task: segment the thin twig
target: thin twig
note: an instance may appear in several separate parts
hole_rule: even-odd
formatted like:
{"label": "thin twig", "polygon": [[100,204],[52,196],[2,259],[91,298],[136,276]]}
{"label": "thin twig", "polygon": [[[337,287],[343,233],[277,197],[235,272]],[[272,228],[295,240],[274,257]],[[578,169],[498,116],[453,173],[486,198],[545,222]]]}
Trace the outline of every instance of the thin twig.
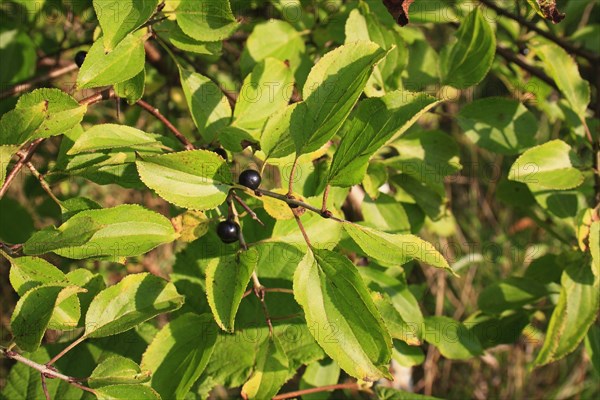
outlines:
{"label": "thin twig", "polygon": [[242,198],[241,198],[236,194],[232,191],[232,195],[235,201],[243,207],[246,212],[250,215],[252,219],[256,220],[260,225],[264,226],[264,223],[260,220],[255,212],[244,202]]}
{"label": "thin twig", "polygon": [[191,150],[195,149],[195,146],[168,120],[165,116],[161,114],[159,110],[143,100],[139,99],[136,104],[143,108],[162,122],[174,135],[185,147],[187,150]]}
{"label": "thin twig", "polygon": [[538,34],[555,43],[570,53],[580,56],[587,59],[592,63],[600,62],[600,57],[568,42],[548,31],[540,28],[534,23],[520,16],[502,8],[495,4],[490,0],[480,0],[480,2],[496,12],[498,14],[512,19],[528,29],[537,33]]}
{"label": "thin twig", "polygon": [[310,240],[300,219],[299,216],[294,213],[294,216],[298,226],[309,248],[312,248],[312,245]]}
{"label": "thin twig", "polygon": [[94,390],[88,387],[82,385],[78,383],[76,378],[68,376],[59,372],[55,369],[46,365],[39,364],[15,352],[8,350],[3,350],[2,353],[7,358],[14,360],[30,367],[44,375],[49,378],[58,379],[65,381],[78,388],[82,390],[87,391],[91,393],[96,394]]}
{"label": "thin twig", "polygon": [[45,364],[48,366],[52,365],[61,358],[67,353],[75,347],[86,339],[85,335],[79,338],[73,342],[68,346],[65,348],[55,356],[49,361]]}
{"label": "thin twig", "polygon": [[52,70],[47,73],[43,75],[38,76],[31,79],[15,85],[7,90],[0,93],[0,99],[2,99],[17,95],[29,90],[38,84],[52,80],[67,74],[77,69],[79,67],[74,63],[69,64],[69,65]]}
{"label": "thin twig", "polygon": [[330,385],[318,387],[305,389],[287,393],[281,394],[274,397],[273,396],[273,400],[281,400],[299,397],[303,395],[322,392],[326,391],[341,390],[346,390],[367,391],[362,388],[356,383],[343,383],[341,384]]}
{"label": "thin twig", "polygon": [[41,379],[42,389],[44,393],[46,400],[51,400],[51,398],[47,387],[46,380],[46,375],[45,377],[44,373],[40,373]]}
{"label": "thin twig", "polygon": [[54,194],[48,183],[46,181],[41,173],[37,170],[33,164],[29,161],[26,165],[39,182],[43,189],[54,202],[61,207],[61,202]]}

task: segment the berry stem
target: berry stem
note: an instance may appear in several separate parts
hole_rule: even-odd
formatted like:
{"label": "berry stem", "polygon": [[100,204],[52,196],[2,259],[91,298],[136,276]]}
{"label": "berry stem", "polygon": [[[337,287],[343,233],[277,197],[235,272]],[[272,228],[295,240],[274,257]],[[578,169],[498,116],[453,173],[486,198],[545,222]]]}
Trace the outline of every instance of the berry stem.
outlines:
{"label": "berry stem", "polygon": [[233,192],[232,191],[232,195],[235,201],[243,207],[246,212],[255,220],[261,225],[264,226],[264,223],[259,219],[257,215],[243,200],[243,199]]}
{"label": "berry stem", "polygon": [[310,250],[311,247],[312,249],[312,245],[309,238],[301,221],[299,216],[294,213],[294,216],[300,230]]}

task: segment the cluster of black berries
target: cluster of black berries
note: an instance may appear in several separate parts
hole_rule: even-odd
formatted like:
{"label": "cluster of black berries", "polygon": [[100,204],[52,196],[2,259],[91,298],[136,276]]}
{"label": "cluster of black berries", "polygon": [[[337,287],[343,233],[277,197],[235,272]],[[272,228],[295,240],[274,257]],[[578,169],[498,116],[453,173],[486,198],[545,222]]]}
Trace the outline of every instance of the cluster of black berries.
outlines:
{"label": "cluster of black berries", "polygon": [[[225,243],[235,243],[239,238],[240,228],[239,224],[234,221],[228,219],[228,220],[220,222],[217,226],[217,233],[220,239]],[[253,190],[255,190],[259,188],[261,181],[261,176],[256,170],[245,170],[240,174],[239,179],[240,184]]]}

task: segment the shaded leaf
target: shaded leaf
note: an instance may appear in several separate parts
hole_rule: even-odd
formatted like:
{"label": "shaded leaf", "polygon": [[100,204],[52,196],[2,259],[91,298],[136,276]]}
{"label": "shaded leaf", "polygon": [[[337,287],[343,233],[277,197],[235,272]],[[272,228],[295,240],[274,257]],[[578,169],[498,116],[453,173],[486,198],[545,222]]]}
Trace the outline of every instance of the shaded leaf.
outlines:
{"label": "shaded leaf", "polygon": [[183,31],[192,38],[203,41],[217,41],[225,39],[237,29],[238,24],[233,14],[228,0],[180,0],[179,5],[176,10],[177,22]]}
{"label": "shaded leaf", "polygon": [[104,50],[108,52],[114,49],[115,46],[130,33],[139,27],[149,19],[155,11],[158,4],[158,0],[121,0],[117,2],[113,0],[93,0],[94,9],[102,30],[103,36]]}
{"label": "shaded leaf", "polygon": [[126,125],[110,124],[98,124],[93,126],[82,134],[75,142],[67,154],[70,155],[101,150],[133,147],[139,145],[144,145],[159,144],[155,137],[135,128]]}
{"label": "shaded leaf", "polygon": [[217,324],[223,329],[230,332],[234,332],[234,322],[241,301],[251,276],[255,269],[258,259],[258,253],[253,248],[235,255],[211,259],[206,268],[206,291],[209,304]]}
{"label": "shaded leaf", "polygon": [[120,356],[113,356],[103,360],[94,370],[87,381],[91,388],[100,388],[105,386],[127,384],[127,385],[143,383],[150,379],[150,375],[149,371],[143,372],[138,364],[132,360],[128,358]]}
{"label": "shaded leaf", "polygon": [[163,327],[155,337],[143,356],[141,365],[142,369],[152,371],[151,386],[165,399],[180,399],[184,398],[205,368],[212,354],[217,337],[217,328],[210,314],[197,315],[192,313],[187,313],[180,316]]}
{"label": "shaded leaf", "polygon": [[289,362],[284,350],[278,338],[274,336],[263,342],[259,348],[253,372],[249,379],[242,387],[242,397],[252,399],[265,399],[272,398],[281,388],[288,379],[289,375]]}
{"label": "shaded leaf", "polygon": [[86,316],[86,325],[85,336],[89,338],[95,338],[114,335],[126,331],[159,314],[169,312],[180,308],[184,301],[183,296],[179,295],[173,284],[148,273],[127,275],[122,281],[100,292],[91,303]]}

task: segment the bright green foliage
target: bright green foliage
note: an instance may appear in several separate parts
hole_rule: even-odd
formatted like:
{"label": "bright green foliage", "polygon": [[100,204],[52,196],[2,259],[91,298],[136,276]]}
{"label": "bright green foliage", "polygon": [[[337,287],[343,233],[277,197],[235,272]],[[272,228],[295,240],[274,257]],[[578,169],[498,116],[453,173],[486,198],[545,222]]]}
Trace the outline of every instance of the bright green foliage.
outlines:
{"label": "bright green foliage", "polygon": [[360,379],[371,381],[388,376],[387,365],[391,356],[391,339],[382,319],[354,265],[346,258],[334,252],[326,250],[314,250],[308,252],[299,265],[294,276],[294,291],[296,299],[303,308],[308,326],[316,340],[330,357],[336,361],[346,372]]}
{"label": "bright green foliage", "polygon": [[98,39],[89,50],[85,60],[78,75],[77,84],[80,88],[90,88],[108,85],[126,81],[136,76],[144,67],[145,54],[144,49],[144,43],[147,38],[141,30],[137,32],[129,34],[122,40],[110,52],[105,50],[102,38]]}
{"label": "bright green foliage", "polygon": [[[12,287],[2,286],[0,340],[0,365],[0,400],[45,398],[42,380],[51,399],[104,400],[233,398],[264,399],[299,390],[297,398],[436,399],[395,388],[403,383],[384,379],[411,378],[414,388],[450,399],[475,397],[598,398],[598,386],[590,384],[600,369],[600,332],[597,321],[600,304],[600,235],[598,157],[598,25],[597,4],[532,0],[513,8],[499,2],[423,1],[186,0],[38,2],[12,0],[0,6],[0,77],[6,86],[0,96],[0,271]],[[232,244],[216,227],[225,220],[240,228]],[[242,172],[253,169],[262,177],[258,188],[245,187]],[[461,375],[481,368],[482,362],[494,369],[462,380]],[[47,17],[55,8],[60,19],[49,25]],[[519,376],[518,384],[498,379]]]}
{"label": "bright green foliage", "polygon": [[93,6],[103,32],[102,38],[105,52],[109,52],[113,50],[127,35],[147,21],[154,12],[158,4],[158,0],[129,0],[116,2],[111,0],[93,0]]}
{"label": "bright green foliage", "polygon": [[230,35],[236,30],[238,25],[232,13],[228,0],[180,0],[179,5],[176,10],[177,22],[183,31],[192,38],[203,41],[216,41],[224,39]]}
{"label": "bright green foliage", "polygon": [[114,356],[106,359],[95,368],[88,380],[90,387],[95,388],[100,388],[105,386],[118,385],[124,384],[129,385],[143,383],[149,380],[150,376],[150,371],[142,372],[141,368],[133,361],[127,358],[119,356]]}
{"label": "bright green foliage", "polygon": [[546,189],[561,190],[574,188],[578,186],[583,182],[584,178],[583,174],[573,165],[576,158],[568,144],[560,140],[554,140],[544,144],[531,148],[515,161],[509,173],[509,179],[521,182],[534,187],[541,187]]}
{"label": "bright green foliage", "polygon": [[467,88],[481,82],[488,72],[494,60],[496,39],[491,26],[482,13],[481,9],[477,7],[464,20],[456,34],[457,40],[453,46],[445,49],[441,56],[440,63],[440,70],[443,83],[461,89]]}
{"label": "bright green foliage", "polygon": [[203,210],[214,208],[224,202],[232,183],[232,178],[226,164],[222,158],[212,152],[200,150],[195,150],[141,158],[136,163],[140,177],[148,187],[155,190],[159,196],[176,205],[192,209]]}

